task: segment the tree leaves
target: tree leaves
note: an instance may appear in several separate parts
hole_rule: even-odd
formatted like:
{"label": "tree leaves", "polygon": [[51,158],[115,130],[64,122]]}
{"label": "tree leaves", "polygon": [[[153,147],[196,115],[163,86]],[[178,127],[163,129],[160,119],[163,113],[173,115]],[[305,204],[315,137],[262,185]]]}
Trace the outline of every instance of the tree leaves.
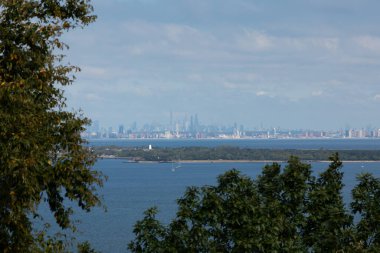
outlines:
{"label": "tree leaves", "polygon": [[[359,183],[353,191],[352,214],[345,209],[341,193],[343,173],[341,171],[342,165],[337,153],[330,157],[331,162],[328,168],[317,177],[311,176],[311,165],[300,162],[297,157],[291,157],[283,170],[277,162],[264,167],[261,175],[255,180],[242,175],[237,170],[231,170],[218,177],[217,186],[189,187],[183,197],[178,200],[178,210],[176,218],[167,226],[162,225],[155,219],[156,209],[148,210],[144,219],[135,224],[136,238],[128,245],[131,252],[375,252],[379,249],[380,209],[380,181],[367,173],[358,177]],[[360,214],[360,222],[354,223],[353,214]]]}
{"label": "tree leaves", "polygon": [[71,209],[65,206],[64,200],[68,199],[77,203],[79,207],[87,211],[101,202],[95,190],[95,186],[101,186],[104,178],[102,174],[91,170],[96,158],[88,149],[83,146],[84,141],[80,135],[89,120],[78,113],[66,111],[65,98],[61,87],[72,83],[74,78],[70,73],[79,69],[69,65],[59,65],[64,56],[55,53],[57,49],[62,50],[67,47],[59,38],[64,32],[79,26],[83,27],[95,20],[89,0],[78,1],[66,0],[59,1],[51,0],[9,0],[0,2],[0,168],[0,251],[11,252],[30,252],[38,248],[37,244],[44,244],[32,232],[31,217],[38,216],[36,207],[42,201],[46,201],[54,215],[59,226],[64,229],[72,227],[70,220]]}

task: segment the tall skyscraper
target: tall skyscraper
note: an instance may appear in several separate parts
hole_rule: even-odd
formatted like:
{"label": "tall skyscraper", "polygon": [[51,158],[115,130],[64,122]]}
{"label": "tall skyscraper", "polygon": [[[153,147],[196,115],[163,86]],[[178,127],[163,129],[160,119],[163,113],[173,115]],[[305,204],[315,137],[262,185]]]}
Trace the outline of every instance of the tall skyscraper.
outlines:
{"label": "tall skyscraper", "polygon": [[124,126],[123,125],[119,125],[118,134],[120,135],[118,136],[123,135],[124,135],[125,131],[124,130]]}
{"label": "tall skyscraper", "polygon": [[133,122],[133,125],[132,123],[131,128],[132,132],[136,132],[137,130],[137,122]]}
{"label": "tall skyscraper", "polygon": [[192,133],[194,133],[194,120],[192,114],[190,117],[190,124],[189,131]]}
{"label": "tall skyscraper", "polygon": [[174,127],[173,122],[173,113],[174,112],[170,111],[170,117],[169,130],[172,131],[174,130],[174,128],[173,125]]}
{"label": "tall skyscraper", "polygon": [[193,131],[196,132],[200,131],[199,130],[199,123],[197,114],[195,114],[194,119],[194,127]]}

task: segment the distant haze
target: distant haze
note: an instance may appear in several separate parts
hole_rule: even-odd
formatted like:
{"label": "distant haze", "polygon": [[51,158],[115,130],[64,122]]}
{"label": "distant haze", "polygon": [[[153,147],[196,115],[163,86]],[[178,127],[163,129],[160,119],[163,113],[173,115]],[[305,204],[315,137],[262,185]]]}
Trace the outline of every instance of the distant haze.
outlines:
{"label": "distant haze", "polygon": [[380,126],[380,29],[380,0],[319,0],[258,1],[246,0],[97,0],[93,1],[98,20],[90,26],[67,35],[65,39],[71,49],[66,53],[70,62],[83,68],[74,85],[66,89],[69,108],[82,109],[86,115],[107,125],[153,122],[169,123],[171,111],[174,119],[181,119],[188,115],[197,114],[202,124],[243,124],[248,127],[266,127],[332,129],[351,127]]}

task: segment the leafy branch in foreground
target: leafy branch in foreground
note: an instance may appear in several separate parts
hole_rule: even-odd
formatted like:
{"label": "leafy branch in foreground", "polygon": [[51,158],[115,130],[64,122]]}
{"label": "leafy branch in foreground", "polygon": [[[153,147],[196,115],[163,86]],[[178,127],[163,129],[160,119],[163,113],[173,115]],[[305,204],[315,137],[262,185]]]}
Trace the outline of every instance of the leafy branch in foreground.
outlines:
{"label": "leafy branch in foreground", "polygon": [[72,210],[64,204],[64,200],[71,200],[87,212],[95,205],[101,203],[94,187],[102,185],[103,175],[90,169],[96,158],[83,146],[84,142],[80,135],[89,120],[80,114],[67,111],[62,86],[71,84],[74,79],[71,73],[79,68],[63,64],[64,56],[56,53],[68,47],[59,38],[65,32],[77,27],[83,27],[95,20],[89,0],[76,1],[72,0],[5,0],[0,2],[0,252],[36,252],[39,244],[43,245],[32,231],[33,223],[32,217],[39,216],[37,206],[43,201],[47,203],[59,226],[64,229],[71,227],[70,216]]}
{"label": "leafy branch in foreground", "polygon": [[[134,230],[136,237],[128,246],[132,252],[377,252],[380,247],[380,181],[369,174],[362,174],[357,177],[359,183],[352,191],[353,197],[350,211],[346,210],[342,196],[343,182],[342,164],[337,153],[330,157],[331,162],[328,168],[317,177],[313,176],[310,165],[300,162],[298,158],[292,156],[284,168],[275,163],[264,167],[261,175],[256,180],[242,175],[237,170],[231,170],[218,177],[217,186],[190,187],[178,201],[178,211],[174,220],[167,226],[162,225],[155,217],[157,209],[149,209],[142,220],[136,223]],[[360,216],[359,222],[354,222],[354,215]]]}

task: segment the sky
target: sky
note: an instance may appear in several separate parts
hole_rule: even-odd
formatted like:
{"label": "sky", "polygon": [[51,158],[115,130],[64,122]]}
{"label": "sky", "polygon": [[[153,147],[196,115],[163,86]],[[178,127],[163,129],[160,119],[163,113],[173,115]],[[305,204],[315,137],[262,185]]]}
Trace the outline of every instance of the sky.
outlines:
{"label": "sky", "polygon": [[73,85],[65,89],[69,108],[82,109],[85,115],[105,126],[128,125],[137,120],[138,124],[153,122],[169,123],[171,111],[175,121],[197,114],[201,124],[243,124],[246,128],[273,127],[291,129],[322,129],[327,130],[349,128],[380,127],[380,14],[380,0],[285,0],[281,1],[253,0],[92,0],[98,20],[89,26],[66,34],[63,39],[71,47],[66,53],[69,62],[82,68]]}

